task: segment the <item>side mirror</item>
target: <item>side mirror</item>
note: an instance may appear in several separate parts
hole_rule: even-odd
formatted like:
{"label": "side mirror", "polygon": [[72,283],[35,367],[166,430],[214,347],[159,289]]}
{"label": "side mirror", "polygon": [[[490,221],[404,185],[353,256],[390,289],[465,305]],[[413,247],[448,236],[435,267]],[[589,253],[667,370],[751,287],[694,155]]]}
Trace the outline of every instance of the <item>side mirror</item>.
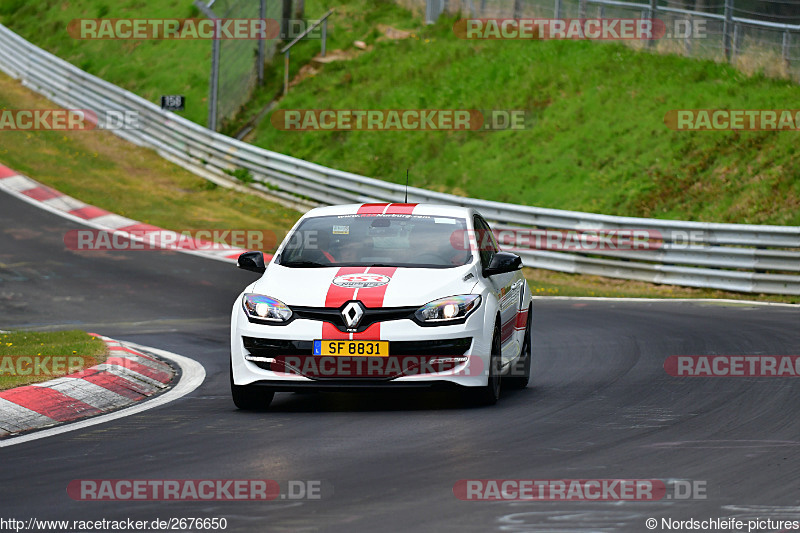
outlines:
{"label": "side mirror", "polygon": [[245,252],[239,256],[237,266],[242,269],[262,274],[265,272],[266,268],[263,253],[259,251],[253,251],[249,252]]}
{"label": "side mirror", "polygon": [[497,274],[513,272],[522,268],[522,262],[521,257],[514,253],[501,251],[496,253],[492,259],[488,267],[483,270],[484,277],[488,277]]}

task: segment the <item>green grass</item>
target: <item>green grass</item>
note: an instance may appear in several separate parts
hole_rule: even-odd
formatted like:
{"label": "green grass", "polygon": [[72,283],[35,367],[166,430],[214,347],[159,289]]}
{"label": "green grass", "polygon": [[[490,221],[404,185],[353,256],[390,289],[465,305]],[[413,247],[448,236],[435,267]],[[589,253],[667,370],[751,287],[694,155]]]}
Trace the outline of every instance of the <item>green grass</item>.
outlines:
{"label": "green grass", "polygon": [[[66,31],[71,20],[82,18],[204,18],[189,0],[161,0],[157,2],[138,0],[4,0],[0,5],[0,22],[30,41],[86,71],[157,103],[162,95],[181,94],[186,96],[186,109],[176,113],[202,125],[207,125],[211,40],[77,40]],[[371,24],[392,18],[399,10],[392,2],[360,0],[340,9],[329,22],[328,50],[349,46],[354,39],[366,38],[371,33]],[[265,84],[255,89],[251,99],[237,117],[222,122],[220,129],[226,133],[234,133],[255,113],[271,101],[283,86],[283,55],[276,54],[274,61],[265,66]],[[319,39],[312,38],[293,47],[290,74],[293,78],[320,50]],[[316,19],[337,3],[326,0],[306,0],[305,19]],[[223,51],[222,60],[233,62],[241,61],[243,56],[225,55]],[[222,46],[240,49],[229,41]]]}
{"label": "green grass", "polygon": [[[293,48],[290,76],[294,79],[303,67],[301,80],[280,103],[279,108],[358,108],[526,109],[534,122],[529,130],[500,132],[285,132],[274,129],[266,115],[251,137],[256,145],[333,167],[400,183],[409,167],[413,185],[464,195],[529,205],[642,217],[765,224],[800,225],[800,176],[796,132],[674,132],[662,123],[667,110],[686,108],[792,108],[800,96],[800,87],[788,81],[746,75],[726,65],[674,56],[638,52],[619,44],[547,41],[463,41],[452,35],[452,17],[430,27],[391,0],[306,0],[306,17],[313,20],[333,6],[338,11],[330,18],[328,51],[342,51],[355,58],[308,69],[310,59],[319,52],[319,42],[312,39]],[[0,7],[0,20],[25,37],[90,72],[157,102],[160,94],[187,94],[186,118],[205,124],[210,46],[209,41],[77,41],[66,33],[67,22],[78,17],[197,17],[197,10],[181,0],[110,2],[106,0],[9,0]],[[266,69],[266,81],[236,118],[223,124],[224,132],[234,133],[273,99],[282,86],[282,56]],[[381,28],[387,25],[414,32],[411,39],[385,39]],[[371,47],[362,53],[353,47],[353,40],[363,40]]]}
{"label": "green grass", "polygon": [[[136,220],[173,230],[200,229],[254,229],[275,231],[279,241],[299,216],[298,212],[255,196],[219,187],[168,162],[151,150],[135,146],[106,131],[91,130],[87,131],[8,131],[0,133],[0,163],[83,201]],[[33,109],[49,109],[54,106],[43,98],[35,95],[10,78],[0,74],[0,108]]]}
{"label": "green grass", "polygon": [[621,215],[709,221],[800,225],[800,159],[796,132],[675,132],[662,123],[667,110],[706,108],[793,108],[800,97],[800,87],[788,81],[745,75],[726,65],[674,56],[643,53],[619,44],[548,41],[464,41],[453,36],[451,18],[427,29],[400,13],[394,23],[400,28],[418,32],[413,39],[380,41],[373,33],[366,42],[374,48],[350,61],[328,64],[319,75],[304,80],[283,99],[277,109],[524,109],[530,111],[534,126],[524,131],[486,132],[284,132],[272,127],[268,115],[255,130],[254,144],[333,167],[402,184],[408,167],[415,186],[481,198],[529,205]]}
{"label": "green grass", "polygon": [[98,338],[78,330],[69,331],[37,332],[14,331],[0,334],[0,391],[24,385],[46,381],[64,375],[82,370],[103,362],[106,357],[106,345]]}
{"label": "green grass", "polygon": [[177,113],[201,124],[206,125],[211,49],[211,41],[197,40],[160,40],[145,41],[123,40],[76,40],[67,33],[67,25],[71,20],[81,18],[187,18],[200,16],[190,1],[174,0],[145,1],[141,0],[35,0],[4,0],[0,6],[0,21],[28,40],[88,72],[129,90],[157,104],[161,95],[182,94],[187,96],[187,110]]}
{"label": "green grass", "polygon": [[[355,52],[353,42],[357,40],[365,41],[377,39],[383,34],[378,28],[382,25],[396,24],[401,20],[405,26],[417,24],[411,14],[397,5],[393,0],[349,0],[345,2],[334,0],[305,0],[305,18],[310,21],[316,21],[332,8],[336,10],[328,19],[327,43],[326,48],[329,56],[338,52]],[[284,59],[282,54],[277,54],[274,60],[265,67],[264,84],[255,91],[250,101],[245,104],[237,116],[221,125],[220,131],[229,135],[233,135],[278,96],[283,95],[284,73]],[[304,75],[312,77],[317,76],[318,69],[307,69],[312,59],[319,55],[321,50],[320,40],[316,38],[309,38],[296,44],[290,51],[289,79],[294,80],[303,69]],[[277,146],[272,150],[281,151]]]}

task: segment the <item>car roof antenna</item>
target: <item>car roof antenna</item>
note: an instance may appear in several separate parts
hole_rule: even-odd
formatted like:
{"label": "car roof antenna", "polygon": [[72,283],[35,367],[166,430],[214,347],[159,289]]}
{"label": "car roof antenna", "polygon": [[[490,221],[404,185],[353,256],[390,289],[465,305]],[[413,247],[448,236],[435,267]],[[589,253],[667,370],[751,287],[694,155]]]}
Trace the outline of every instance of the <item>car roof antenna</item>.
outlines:
{"label": "car roof antenna", "polygon": [[406,183],[405,196],[405,203],[408,203],[408,187],[409,173],[409,169],[407,169]]}

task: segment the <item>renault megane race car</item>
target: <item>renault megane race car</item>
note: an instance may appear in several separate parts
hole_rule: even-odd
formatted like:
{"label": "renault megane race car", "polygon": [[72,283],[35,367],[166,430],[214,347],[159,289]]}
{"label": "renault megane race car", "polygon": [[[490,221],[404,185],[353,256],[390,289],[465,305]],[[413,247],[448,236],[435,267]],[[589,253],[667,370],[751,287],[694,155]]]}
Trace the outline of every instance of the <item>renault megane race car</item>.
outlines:
{"label": "renault megane race car", "polygon": [[266,266],[262,252],[249,252],[239,256],[238,267],[264,274],[245,289],[232,306],[230,380],[234,405],[245,410],[268,407],[276,391],[335,390],[400,387],[452,387],[464,391],[478,403],[493,404],[499,398],[501,382],[522,389],[530,381],[532,294],[521,272],[521,257],[500,250],[487,222],[473,209],[454,206],[392,203],[342,205],[312,209],[299,220]]}

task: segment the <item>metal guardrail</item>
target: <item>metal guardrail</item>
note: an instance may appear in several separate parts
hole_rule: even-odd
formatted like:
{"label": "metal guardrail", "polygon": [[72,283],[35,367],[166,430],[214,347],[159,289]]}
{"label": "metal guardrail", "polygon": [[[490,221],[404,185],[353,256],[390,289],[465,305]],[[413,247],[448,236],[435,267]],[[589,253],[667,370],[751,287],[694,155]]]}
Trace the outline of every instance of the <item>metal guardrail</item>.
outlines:
{"label": "metal guardrail", "polygon": [[[462,205],[476,208],[500,230],[510,228],[542,228],[571,231],[624,229],[656,231],[663,243],[650,250],[584,250],[571,252],[534,249],[517,249],[527,266],[565,272],[588,274],[658,283],[746,292],[800,295],[800,227],[691,222],[614,216],[535,207],[468,198],[412,187],[408,187],[408,201]],[[163,157],[199,175],[223,184],[239,184],[228,172],[246,168],[256,181],[255,187],[287,202],[308,207],[320,204],[372,202],[403,202],[406,190],[404,186],[333,169],[257,147],[220,134],[166,111],[136,95],[89,74],[31,44],[0,24],[0,69],[63,107],[104,111],[132,111],[138,113],[138,128],[112,130],[119,136],[136,144],[152,148]],[[684,245],[688,235],[693,237],[691,246]]]}

